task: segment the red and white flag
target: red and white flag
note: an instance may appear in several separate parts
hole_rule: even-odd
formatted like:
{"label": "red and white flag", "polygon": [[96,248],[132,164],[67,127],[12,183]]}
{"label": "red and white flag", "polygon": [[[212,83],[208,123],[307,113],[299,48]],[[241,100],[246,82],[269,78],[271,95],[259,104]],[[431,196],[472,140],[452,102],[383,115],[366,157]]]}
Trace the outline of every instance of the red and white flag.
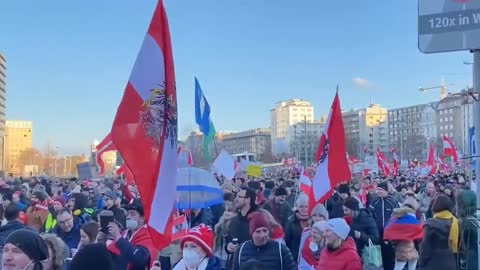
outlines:
{"label": "red and white flag", "polygon": [[171,243],[173,212],[175,205],[176,193],[178,136],[177,127],[177,104],[175,75],[171,43],[168,23],[163,1],[159,0],[154,14],[133,68],[115,118],[111,132],[114,143],[121,153],[136,182],[145,210],[145,219],[156,248],[161,249]]}
{"label": "red and white flag", "polygon": [[113,142],[111,134],[108,134],[96,147],[96,161],[97,165],[99,168],[99,175],[103,175],[105,172],[105,164],[102,158],[103,153],[110,151],[116,150],[115,144]]}
{"label": "red and white flag", "polygon": [[393,162],[393,169],[392,171],[395,176],[399,175],[399,162],[397,157],[396,150],[395,148],[392,148]]}
{"label": "red and white flag", "polygon": [[435,158],[435,151],[434,146],[435,145],[431,144],[429,149],[429,153],[427,161],[427,166],[432,169],[430,169],[430,173],[428,174],[435,174],[437,171],[437,164]]}
{"label": "red and white flag", "polygon": [[304,193],[305,194],[309,195],[311,191],[312,182],[308,173],[305,169],[302,169],[302,171],[300,177],[300,188]]}
{"label": "red and white flag", "polygon": [[346,144],[344,128],[341,110],[340,101],[338,94],[338,86],[337,92],[333,101],[328,119],[320,140],[316,158],[318,164],[316,173],[312,182],[312,189],[310,193],[309,206],[310,213],[318,203],[324,203],[333,193],[336,186],[341,182],[351,180],[351,173],[346,155]]}
{"label": "red and white flag", "polygon": [[392,173],[390,166],[387,159],[386,159],[385,155],[381,152],[380,148],[377,148],[376,154],[377,156],[377,164],[380,170],[382,170],[383,174],[387,176],[391,175]]}
{"label": "red and white flag", "polygon": [[443,136],[443,143],[444,155],[452,157],[454,162],[457,163],[458,161],[458,155],[457,150],[453,142],[448,136],[444,135]]}

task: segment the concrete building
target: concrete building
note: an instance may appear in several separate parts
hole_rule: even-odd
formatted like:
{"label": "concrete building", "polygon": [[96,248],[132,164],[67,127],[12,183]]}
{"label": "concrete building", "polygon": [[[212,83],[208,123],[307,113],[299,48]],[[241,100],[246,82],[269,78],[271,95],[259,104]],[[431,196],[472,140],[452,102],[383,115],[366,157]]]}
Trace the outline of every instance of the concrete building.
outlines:
{"label": "concrete building", "polygon": [[372,104],[368,107],[363,109],[353,110],[342,113],[345,131],[347,147],[347,152],[352,155],[358,158],[363,159],[366,154],[373,155],[378,147],[385,153],[390,152],[388,141],[388,113],[386,108],[384,108],[377,104]]}
{"label": "concrete building", "polygon": [[455,144],[458,151],[465,154],[469,155],[469,130],[473,125],[473,98],[469,95],[468,90],[462,90],[461,92],[455,93],[450,93],[443,99],[439,102],[437,110],[437,135],[438,133],[437,143],[440,149],[442,143],[441,139],[442,135],[446,135],[452,139]]}
{"label": "concrete building", "polygon": [[5,146],[6,124],[6,60],[3,54],[0,51],[0,171],[5,171]]}
{"label": "concrete building", "polygon": [[432,103],[422,104],[388,110],[389,136],[389,140],[391,148],[396,148],[400,159],[410,159],[427,160],[429,145],[436,142],[437,137],[436,122],[436,110],[438,103],[434,102]]}
{"label": "concrete building", "polygon": [[292,125],[288,128],[287,137],[289,148],[289,152],[295,156],[298,160],[305,164],[309,165],[315,161],[316,154],[321,136],[326,124],[326,119],[322,118],[319,122],[304,123],[300,123]]}
{"label": "concrete building", "polygon": [[6,172],[15,175],[19,175],[23,174],[25,168],[22,168],[21,164],[27,165],[23,159],[22,161],[22,153],[27,150],[31,150],[33,147],[33,127],[31,121],[6,121],[6,148],[5,146],[6,154]]}
{"label": "concrete building", "polygon": [[222,137],[222,143],[223,147],[228,153],[232,155],[244,153],[252,153],[256,155],[258,161],[271,162],[271,134],[269,129],[265,129],[257,128],[258,129],[247,130],[247,131],[225,134]]}
{"label": "concrete building", "polygon": [[287,132],[289,127],[294,124],[305,122],[310,123],[314,121],[314,109],[310,102],[300,99],[291,99],[277,103],[273,109],[271,109],[271,146],[272,152],[275,156],[279,156],[288,152]]}

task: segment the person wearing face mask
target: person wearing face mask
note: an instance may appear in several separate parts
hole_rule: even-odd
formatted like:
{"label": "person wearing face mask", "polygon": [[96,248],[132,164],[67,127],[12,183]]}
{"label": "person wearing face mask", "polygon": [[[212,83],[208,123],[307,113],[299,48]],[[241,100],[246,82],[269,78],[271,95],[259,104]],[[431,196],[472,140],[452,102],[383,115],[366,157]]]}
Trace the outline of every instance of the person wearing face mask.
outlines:
{"label": "person wearing face mask", "polygon": [[302,233],[305,228],[309,227],[310,216],[308,214],[308,196],[302,193],[297,199],[295,203],[295,207],[296,209],[294,215],[290,217],[285,230],[285,241],[287,246],[290,250],[296,262],[298,260],[299,250]]}
{"label": "person wearing face mask", "polygon": [[[107,248],[113,256],[113,261],[114,265],[113,269],[118,270],[124,270],[143,269],[151,267],[156,258],[160,251],[155,246],[147,227],[144,214],[144,208],[142,203],[139,199],[135,199],[132,203],[127,206],[128,213],[126,223],[127,231],[126,229],[123,233],[116,223],[110,223],[109,228],[109,235],[111,239],[106,242]],[[100,231],[98,235],[102,234]]]}
{"label": "person wearing face mask", "polygon": [[271,227],[270,222],[264,213],[259,212],[251,215],[249,222],[249,229],[251,237],[251,240],[244,243],[237,248],[233,260],[233,270],[239,270],[244,263],[253,260],[261,261],[265,269],[290,270],[296,270],[297,266],[290,251],[287,246],[270,238],[270,233]]}
{"label": "person wearing face mask", "polygon": [[32,231],[28,230],[18,230],[8,236],[8,237],[3,248],[2,265],[2,270],[44,270],[42,262],[48,259],[49,253],[48,247],[44,240],[39,235]]}
{"label": "person wearing face mask", "polygon": [[183,255],[181,260],[174,266],[173,270],[221,270],[221,260],[213,255],[212,251],[214,240],[213,230],[204,224],[201,224],[193,228],[188,231],[185,237],[182,238],[181,245]]}

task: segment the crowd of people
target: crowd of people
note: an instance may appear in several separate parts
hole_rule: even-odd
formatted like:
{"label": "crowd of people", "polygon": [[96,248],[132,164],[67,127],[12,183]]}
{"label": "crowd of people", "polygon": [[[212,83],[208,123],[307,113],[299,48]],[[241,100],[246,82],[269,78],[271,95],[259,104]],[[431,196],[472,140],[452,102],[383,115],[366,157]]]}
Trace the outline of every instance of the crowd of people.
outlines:
{"label": "crowd of people", "polygon": [[1,202],[0,213],[0,233],[1,269],[92,270],[168,269],[181,270],[259,269],[292,270],[343,270],[384,269],[388,270],[441,269],[478,270],[476,195],[469,187],[469,181],[462,174],[438,175],[423,177],[394,176],[388,177],[373,175],[339,184],[331,197],[325,202],[312,207],[307,196],[299,187],[299,174],[288,170],[282,170],[277,173],[269,173],[260,178],[238,177],[229,182],[217,175],[224,194],[224,203],[207,208],[186,210],[187,224],[186,233],[167,247],[160,250],[154,245],[145,221],[145,211],[140,199],[134,199],[129,195],[136,189],[120,179],[106,179],[98,181],[82,181],[75,179],[17,178],[0,181]]}

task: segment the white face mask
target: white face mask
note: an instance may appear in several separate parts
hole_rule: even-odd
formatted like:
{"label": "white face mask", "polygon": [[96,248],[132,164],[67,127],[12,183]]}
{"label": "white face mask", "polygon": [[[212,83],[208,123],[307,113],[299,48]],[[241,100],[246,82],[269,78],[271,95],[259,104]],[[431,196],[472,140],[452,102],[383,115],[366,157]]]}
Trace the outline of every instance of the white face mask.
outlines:
{"label": "white face mask", "polygon": [[126,221],[126,225],[127,229],[134,230],[138,228],[139,226],[138,221],[131,219],[127,219]]}
{"label": "white face mask", "polygon": [[202,257],[196,252],[190,249],[184,249],[183,252],[183,259],[187,268],[194,268],[198,267],[202,260]]}
{"label": "white face mask", "polygon": [[310,247],[311,251],[315,252],[318,251],[319,247],[317,246],[319,245],[313,242],[310,242],[309,249]]}

